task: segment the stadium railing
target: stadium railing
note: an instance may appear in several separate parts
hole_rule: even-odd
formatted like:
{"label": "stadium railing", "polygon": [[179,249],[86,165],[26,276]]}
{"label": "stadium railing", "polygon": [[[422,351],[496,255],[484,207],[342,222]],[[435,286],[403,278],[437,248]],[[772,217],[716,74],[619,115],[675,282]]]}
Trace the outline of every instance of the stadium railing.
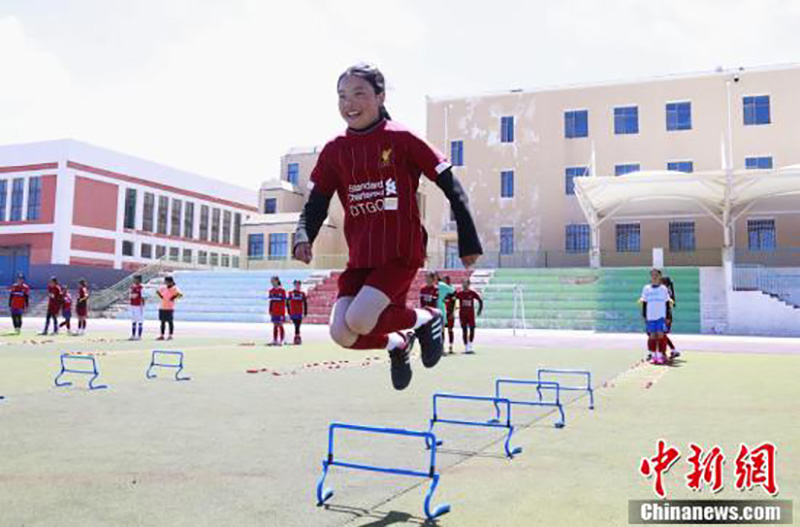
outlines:
{"label": "stadium railing", "polygon": [[150,280],[166,270],[166,260],[162,258],[152,263],[133,272],[115,284],[90,296],[90,311],[96,313],[100,313],[106,310],[117,302],[127,297],[134,275],[142,275],[142,283],[146,283]]}

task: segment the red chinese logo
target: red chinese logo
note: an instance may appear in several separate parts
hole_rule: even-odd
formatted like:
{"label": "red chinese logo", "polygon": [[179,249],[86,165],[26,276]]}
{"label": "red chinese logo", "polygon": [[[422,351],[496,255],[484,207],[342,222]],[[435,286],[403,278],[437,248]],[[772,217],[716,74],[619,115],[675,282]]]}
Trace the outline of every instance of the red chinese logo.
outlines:
{"label": "red chinese logo", "polygon": [[708,485],[711,491],[715,493],[720,491],[723,487],[723,477],[722,468],[725,460],[725,456],[720,447],[715,445],[704,457],[702,448],[694,443],[689,444],[692,454],[687,460],[692,466],[692,470],[686,477],[687,487],[696,491],[702,490],[703,484]]}
{"label": "red chinese logo", "polygon": [[751,450],[745,444],[741,444],[735,463],[736,469],[736,488],[741,491],[750,490],[755,486],[759,485],[772,496],[777,495],[779,490],[776,480],[775,468],[776,446],[768,441]]}
{"label": "red chinese logo", "polygon": [[680,457],[680,453],[678,449],[671,446],[668,449],[664,440],[660,439],[657,445],[657,454],[652,458],[643,458],[640,465],[639,470],[640,474],[648,478],[655,475],[654,489],[657,495],[663,499],[666,495],[663,483],[663,476],[678,459]]}

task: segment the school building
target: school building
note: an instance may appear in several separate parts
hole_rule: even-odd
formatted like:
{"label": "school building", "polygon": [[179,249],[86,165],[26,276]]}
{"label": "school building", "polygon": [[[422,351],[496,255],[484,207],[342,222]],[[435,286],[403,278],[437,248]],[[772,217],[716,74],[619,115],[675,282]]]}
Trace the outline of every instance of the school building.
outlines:
{"label": "school building", "polygon": [[[545,267],[650,265],[653,248],[663,248],[665,265],[721,266],[721,250],[728,232],[739,259],[759,261],[759,254],[781,255],[783,265],[800,266],[800,180],[789,178],[785,167],[800,164],[800,98],[800,65],[669,76],[635,81],[525,90],[517,89],[481,95],[429,98],[427,104],[427,139],[451,158],[454,170],[467,189],[486,253],[482,265],[497,267]],[[439,189],[423,179],[426,203],[426,226],[431,236],[428,248],[435,265],[458,266],[455,225]],[[757,203],[749,203],[723,221],[709,197],[703,196],[704,186],[724,200],[748,193],[748,175],[764,175],[756,186],[767,187],[771,175],[784,186],[759,194]],[[631,193],[607,212],[607,221],[594,216],[593,203],[604,202],[602,193]],[[672,190],[696,185],[695,192],[679,196]],[[596,185],[603,178],[615,178],[616,185]],[[575,184],[581,178],[596,178],[592,185]],[[645,191],[645,181],[652,196],[638,194],[630,189]],[[722,189],[726,169],[730,191]],[[700,177],[715,172],[718,177]],[[649,184],[655,177],[661,184]]]}
{"label": "school building", "polygon": [[241,227],[249,215],[257,213],[257,192],[74,140],[58,140],[4,146],[0,146],[0,283],[9,284],[17,272],[23,272],[34,287],[40,288],[52,274],[70,282],[84,276],[96,287],[105,287],[137,269],[163,258],[171,267],[204,268],[240,267]]}

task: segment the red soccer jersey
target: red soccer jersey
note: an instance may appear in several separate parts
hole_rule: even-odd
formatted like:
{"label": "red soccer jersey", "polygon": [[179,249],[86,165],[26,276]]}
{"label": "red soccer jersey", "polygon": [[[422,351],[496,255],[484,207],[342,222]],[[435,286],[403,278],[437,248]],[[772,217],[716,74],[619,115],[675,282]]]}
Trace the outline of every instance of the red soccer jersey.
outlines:
{"label": "red soccer jersey", "polygon": [[444,302],[446,313],[449,317],[453,315],[455,311],[456,301],[456,293],[451,293],[445,297]]}
{"label": "red soccer jersey", "polygon": [[289,315],[305,315],[306,294],[301,291],[293,290],[288,293],[288,299]]}
{"label": "red soccer jersey", "polygon": [[282,287],[276,287],[269,290],[269,310],[271,316],[284,316],[286,313],[286,301],[287,297],[286,292]]}
{"label": "red soccer jersey", "polygon": [[328,197],[337,193],[345,211],[344,232],[349,250],[348,268],[374,268],[396,259],[411,267],[423,266],[427,241],[427,234],[421,223],[417,200],[417,191],[421,173],[433,180],[450,166],[441,153],[401,125],[393,121],[382,121],[369,130],[361,132],[349,130],[326,144],[310,177],[310,188]]}
{"label": "red soccer jersey", "polygon": [[475,306],[476,302],[482,305],[482,300],[479,294],[473,290],[466,291],[462,290],[455,293],[459,306],[459,310],[460,314],[466,314],[471,315],[475,313]]}
{"label": "red soccer jersey", "polygon": [[72,298],[69,292],[64,291],[62,297],[61,306],[64,311],[66,311],[71,310],[72,304]]}
{"label": "red soccer jersey", "polygon": [[83,304],[86,304],[88,297],[88,288],[83,286],[79,286],[78,291],[78,298],[77,303],[79,306]]}
{"label": "red soccer jersey", "polygon": [[57,313],[61,306],[62,298],[63,293],[61,287],[57,285],[49,285],[47,289],[48,295],[48,312],[52,314]]}
{"label": "red soccer jersey", "polygon": [[130,288],[129,301],[130,299],[130,305],[135,306],[140,306],[144,305],[143,287],[142,284],[133,284]]}
{"label": "red soccer jersey", "polygon": [[436,307],[438,303],[438,287],[434,285],[435,286],[429,286],[423,286],[420,291],[420,305],[423,307]]}
{"label": "red soccer jersey", "polygon": [[9,306],[11,309],[20,310],[26,309],[28,305],[30,289],[27,284],[15,284],[10,287],[9,300]]}

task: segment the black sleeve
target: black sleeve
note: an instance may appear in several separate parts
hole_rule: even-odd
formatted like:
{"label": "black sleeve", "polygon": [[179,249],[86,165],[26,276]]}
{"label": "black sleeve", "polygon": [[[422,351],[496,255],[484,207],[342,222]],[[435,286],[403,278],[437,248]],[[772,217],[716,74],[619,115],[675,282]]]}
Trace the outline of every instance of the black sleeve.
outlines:
{"label": "black sleeve", "polygon": [[641,303],[642,307],[642,317],[645,318],[646,318],[646,316],[647,302],[643,302]]}
{"label": "black sleeve", "polygon": [[453,174],[451,169],[447,169],[436,177],[436,184],[443,192],[449,201],[457,226],[459,253],[460,257],[477,254],[483,254],[481,243],[468,205],[468,198],[464,189],[459,181]]}
{"label": "black sleeve", "polygon": [[308,310],[307,295],[304,295],[303,298],[303,316],[307,316],[308,314]]}
{"label": "black sleeve", "polygon": [[328,210],[331,198],[322,194],[312,190],[302,212],[296,228],[294,246],[300,243],[313,243],[318,234],[320,229],[328,214]]}

